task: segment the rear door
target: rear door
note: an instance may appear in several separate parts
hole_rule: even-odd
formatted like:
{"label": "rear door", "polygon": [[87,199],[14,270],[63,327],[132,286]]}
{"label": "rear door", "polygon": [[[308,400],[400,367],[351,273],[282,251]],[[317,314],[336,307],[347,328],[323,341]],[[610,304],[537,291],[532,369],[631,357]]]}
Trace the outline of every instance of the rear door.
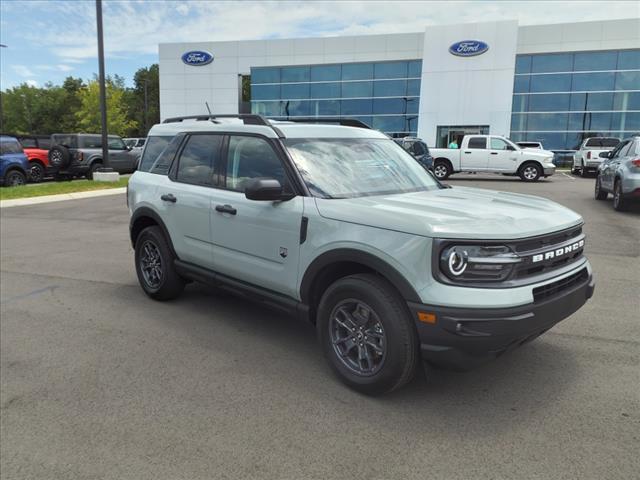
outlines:
{"label": "rear door", "polygon": [[490,137],[489,142],[488,169],[492,171],[501,172],[515,172],[518,158],[517,152],[504,140],[498,137]]}
{"label": "rear door", "polygon": [[276,178],[287,191],[293,191],[290,176],[275,144],[270,140],[262,136],[233,134],[229,135],[221,163],[221,175],[220,188],[215,190],[215,196],[210,210],[212,230],[214,270],[222,274],[283,294],[296,297],[301,223],[303,214],[303,198],[299,196],[287,201],[256,201],[245,198],[244,189],[248,181],[255,178]]}
{"label": "rear door", "polygon": [[462,170],[471,171],[483,171],[487,169],[488,163],[487,137],[481,136],[469,136],[466,147],[461,152],[460,156],[461,160],[461,166]]}
{"label": "rear door", "polygon": [[[214,190],[214,164],[220,157],[224,136],[212,133],[190,134],[183,141],[166,183],[158,187],[156,204],[171,237],[175,251],[180,259],[212,270],[213,264],[210,218],[210,211]],[[160,160],[176,142],[172,142],[156,163]],[[155,166],[150,170],[153,174]]]}

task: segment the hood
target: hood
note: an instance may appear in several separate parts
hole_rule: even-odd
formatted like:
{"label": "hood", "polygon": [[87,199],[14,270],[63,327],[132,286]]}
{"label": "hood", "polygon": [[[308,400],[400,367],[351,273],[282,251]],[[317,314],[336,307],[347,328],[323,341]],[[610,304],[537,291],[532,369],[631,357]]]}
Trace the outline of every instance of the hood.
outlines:
{"label": "hood", "polygon": [[547,199],[533,196],[464,187],[400,194],[373,196],[345,199],[315,199],[321,217],[429,237],[479,239],[519,239],[559,231],[582,223],[582,217],[573,211]]}

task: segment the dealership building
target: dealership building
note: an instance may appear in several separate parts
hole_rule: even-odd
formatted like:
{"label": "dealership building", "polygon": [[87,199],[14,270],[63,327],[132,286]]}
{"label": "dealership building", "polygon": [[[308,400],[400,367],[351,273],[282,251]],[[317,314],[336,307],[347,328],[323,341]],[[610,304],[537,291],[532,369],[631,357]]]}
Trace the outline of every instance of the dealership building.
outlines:
{"label": "dealership building", "polygon": [[505,135],[516,141],[531,140],[542,141],[546,149],[573,150],[583,137],[594,134],[621,137],[640,132],[640,17],[623,20],[520,26],[514,20],[458,25],[427,26],[424,32],[378,35],[220,42],[211,41],[159,44],[161,118],[208,113],[206,103],[214,113],[255,113],[278,119],[301,117],[356,118],[392,136],[420,136],[431,146],[445,147],[450,140],[466,133],[487,133]]}

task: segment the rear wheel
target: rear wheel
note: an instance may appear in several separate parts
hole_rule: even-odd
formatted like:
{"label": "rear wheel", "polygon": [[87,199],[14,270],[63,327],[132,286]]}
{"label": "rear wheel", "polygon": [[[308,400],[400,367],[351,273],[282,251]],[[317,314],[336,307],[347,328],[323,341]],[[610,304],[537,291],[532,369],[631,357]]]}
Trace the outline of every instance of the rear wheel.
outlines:
{"label": "rear wheel", "polygon": [[175,298],[181,294],[185,285],[185,281],[179,275],[175,269],[174,262],[175,258],[161,229],[155,225],[144,229],[136,239],[135,248],[135,256],[136,270],[139,282],[145,293],[150,297],[157,300],[169,300]]}
{"label": "rear wheel", "polygon": [[448,162],[440,160],[435,162],[435,164],[433,168],[433,172],[435,176],[438,180],[445,180],[451,175],[452,171],[451,167]]}
{"label": "rear wheel", "polygon": [[356,390],[366,394],[381,394],[397,389],[413,378],[418,361],[418,339],[406,305],[392,286],[378,276],[370,274],[358,274],[341,279],[332,284],[323,295],[318,308],[317,329],[323,352],[333,370],[344,383]]}
{"label": "rear wheel", "polygon": [[533,182],[538,180],[542,174],[542,170],[540,166],[534,163],[528,163],[523,166],[520,171],[520,177],[523,181],[528,182]]}
{"label": "rear wheel", "polygon": [[93,180],[93,176],[96,171],[100,168],[102,167],[102,163],[98,162],[94,162],[90,167],[89,171],[87,172],[86,177],[89,180]]}
{"label": "rear wheel", "polygon": [[45,174],[45,170],[44,166],[40,163],[36,161],[32,161],[30,164],[30,180],[34,183],[39,183],[43,181]]}
{"label": "rear wheel", "polygon": [[606,200],[608,196],[608,193],[602,189],[601,182],[601,178],[599,174],[596,178],[594,196],[595,194],[595,199],[600,200]]}
{"label": "rear wheel", "polygon": [[628,207],[628,200],[624,198],[622,190],[622,186],[620,180],[616,179],[614,186],[613,197],[613,206],[615,210],[620,211],[626,211]]}
{"label": "rear wheel", "polygon": [[10,170],[5,176],[5,186],[11,187],[20,186],[26,184],[26,176],[21,171],[15,170]]}

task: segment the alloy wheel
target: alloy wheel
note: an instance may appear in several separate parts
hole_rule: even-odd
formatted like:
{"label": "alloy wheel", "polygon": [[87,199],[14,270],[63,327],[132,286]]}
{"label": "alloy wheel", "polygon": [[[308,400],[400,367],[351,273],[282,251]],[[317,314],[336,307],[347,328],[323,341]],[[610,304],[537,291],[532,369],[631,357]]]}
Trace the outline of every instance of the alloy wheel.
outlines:
{"label": "alloy wheel", "polygon": [[14,172],[9,175],[8,180],[7,182],[9,186],[20,186],[25,184],[25,180],[23,176],[21,174]]}
{"label": "alloy wheel", "polygon": [[44,175],[43,169],[39,164],[35,163],[31,166],[30,173],[30,175],[33,182],[37,183],[41,181],[43,179]]}
{"label": "alloy wheel", "polygon": [[153,289],[157,288],[161,285],[163,278],[163,267],[161,255],[158,246],[150,240],[146,240],[142,246],[140,258],[140,267],[146,284]]}
{"label": "alloy wheel", "polygon": [[354,299],[348,299],[340,302],[332,311],[329,322],[329,337],[337,357],[343,365],[356,374],[362,376],[370,376],[375,374],[382,368],[386,355],[387,342],[385,332],[379,317],[372,308],[362,301]]}
{"label": "alloy wheel", "polygon": [[446,177],[447,173],[447,167],[442,164],[437,164],[434,168],[434,174],[438,179],[442,179]]}
{"label": "alloy wheel", "polygon": [[538,175],[538,171],[536,167],[533,166],[529,166],[525,168],[523,172],[523,176],[528,180],[534,180],[536,179]]}

